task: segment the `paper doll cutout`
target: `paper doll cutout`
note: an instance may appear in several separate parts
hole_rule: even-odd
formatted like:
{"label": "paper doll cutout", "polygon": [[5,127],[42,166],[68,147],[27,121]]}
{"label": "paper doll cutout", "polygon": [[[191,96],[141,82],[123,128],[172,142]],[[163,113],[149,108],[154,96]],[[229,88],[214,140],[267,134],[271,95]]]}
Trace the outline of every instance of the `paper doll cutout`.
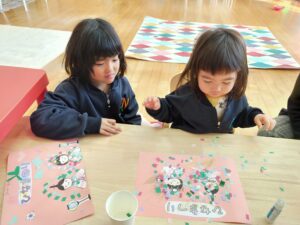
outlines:
{"label": "paper doll cutout", "polygon": [[83,169],[81,169],[76,172],[76,175],[71,178],[64,178],[60,180],[59,181],[56,185],[50,186],[50,188],[57,188],[60,190],[65,190],[73,186],[74,187],[82,188],[86,188],[87,185],[85,173]]}
{"label": "paper doll cutout", "polygon": [[54,156],[55,157],[49,160],[56,165],[62,166],[63,165],[69,164],[70,165],[76,166],[76,164],[80,162],[82,159],[82,155],[79,147],[78,146],[74,146],[65,154],[61,154]]}
{"label": "paper doll cutout", "polygon": [[180,190],[181,190],[181,189],[183,185],[183,183],[181,179],[179,178],[169,178],[166,183],[167,183],[169,189],[171,189],[171,191],[176,192]]}

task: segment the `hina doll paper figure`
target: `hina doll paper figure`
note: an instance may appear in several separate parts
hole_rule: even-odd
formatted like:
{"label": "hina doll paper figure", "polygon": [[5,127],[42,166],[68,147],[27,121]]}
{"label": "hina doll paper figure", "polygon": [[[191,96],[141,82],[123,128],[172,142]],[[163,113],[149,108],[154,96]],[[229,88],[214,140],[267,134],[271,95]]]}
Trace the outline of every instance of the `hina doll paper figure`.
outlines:
{"label": "hina doll paper figure", "polygon": [[85,176],[85,173],[83,169],[81,169],[71,178],[64,178],[60,180],[59,181],[56,185],[50,186],[50,188],[57,188],[60,190],[65,190],[71,187],[86,188],[87,184]]}
{"label": "hina doll paper figure", "polygon": [[70,164],[74,165],[74,166],[82,160],[82,157],[80,149],[78,146],[74,146],[66,153],[62,153],[57,155],[50,159],[51,162],[57,165],[65,165],[69,163]]}

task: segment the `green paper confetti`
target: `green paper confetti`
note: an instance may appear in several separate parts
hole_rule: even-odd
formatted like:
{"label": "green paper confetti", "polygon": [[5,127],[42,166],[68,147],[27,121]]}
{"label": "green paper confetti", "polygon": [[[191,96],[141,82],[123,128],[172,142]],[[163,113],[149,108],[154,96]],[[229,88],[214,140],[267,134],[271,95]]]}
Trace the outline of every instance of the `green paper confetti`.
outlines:
{"label": "green paper confetti", "polygon": [[226,184],[225,183],[222,179],[220,182],[220,186],[222,187]]}
{"label": "green paper confetti", "polygon": [[156,193],[161,193],[161,191],[160,187],[156,187],[155,190]]}

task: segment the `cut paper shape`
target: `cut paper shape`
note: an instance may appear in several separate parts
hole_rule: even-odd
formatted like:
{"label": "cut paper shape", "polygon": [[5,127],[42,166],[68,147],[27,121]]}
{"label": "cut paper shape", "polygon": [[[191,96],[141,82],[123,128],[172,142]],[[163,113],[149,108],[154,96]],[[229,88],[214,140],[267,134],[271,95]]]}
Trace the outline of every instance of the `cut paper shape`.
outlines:
{"label": "cut paper shape", "polygon": [[91,199],[90,195],[87,196],[81,199],[74,201],[74,200],[69,202],[67,205],[67,209],[73,211],[77,209],[80,205],[87,201],[91,200]]}
{"label": "cut paper shape", "polygon": [[268,69],[299,69],[300,65],[296,61],[284,48],[269,30],[265,27],[238,25],[218,24],[194,22],[174,21],[159,19],[151,17],[145,17],[141,26],[127,50],[125,54],[127,57],[151,61],[167,62],[174,63],[187,63],[189,58],[196,38],[202,33],[208,29],[217,28],[228,28],[236,30],[244,37],[247,47],[248,64],[249,68]]}
{"label": "cut paper shape", "polygon": [[34,179],[42,179],[44,175],[44,172],[41,166],[43,162],[42,161],[39,157],[36,157],[36,158],[32,160],[32,164],[36,167],[36,173],[34,175]]}
{"label": "cut paper shape", "polygon": [[144,209],[138,211],[138,216],[147,216],[182,219],[184,220],[215,221],[251,224],[251,218],[250,214],[236,168],[234,163],[231,159],[224,157],[213,157],[195,156],[172,154],[165,154],[141,152],[139,159],[137,181],[136,180],[137,193],[143,193],[137,195],[139,206]]}
{"label": "cut paper shape", "polygon": [[[80,163],[75,164],[68,168],[61,166],[50,168],[48,167],[49,157],[76,151],[76,155],[82,156],[78,141],[68,143],[64,143],[60,145],[56,141],[50,144],[37,146],[31,149],[24,149],[24,151],[14,151],[8,155],[7,169],[8,173],[4,193],[2,213],[1,220],[1,224],[6,224],[39,225],[66,224],[79,219],[85,217],[94,213],[94,209],[92,203],[89,189],[83,163],[82,157],[80,157]],[[56,185],[61,179],[69,179],[68,188],[61,190],[57,188],[50,188],[51,185]],[[69,207],[75,207],[76,203],[79,210],[70,211]],[[20,155],[23,155],[22,162],[18,161]],[[78,207],[83,203],[85,207]],[[36,179],[37,175],[40,179]]]}
{"label": "cut paper shape", "polygon": [[20,166],[16,166],[14,170],[15,171],[11,171],[7,173],[7,174],[11,177],[7,179],[7,183],[8,182],[14,179],[15,178],[19,179],[17,180],[21,180],[23,179],[19,176],[20,170]]}

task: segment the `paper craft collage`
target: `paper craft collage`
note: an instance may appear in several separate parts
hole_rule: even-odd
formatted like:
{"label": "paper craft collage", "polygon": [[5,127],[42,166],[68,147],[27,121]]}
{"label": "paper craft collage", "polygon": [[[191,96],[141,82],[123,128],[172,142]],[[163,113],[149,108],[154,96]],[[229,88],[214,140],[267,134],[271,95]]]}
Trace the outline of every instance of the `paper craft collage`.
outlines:
{"label": "paper craft collage", "polygon": [[4,192],[3,205],[1,224],[18,225],[22,225],[31,224],[29,225],[65,224],[93,214],[94,210],[92,203],[86,175],[82,159],[81,149],[77,140],[64,143],[53,142],[53,144],[41,145],[32,149],[27,149],[9,154],[7,168],[7,179]]}
{"label": "paper craft collage", "polygon": [[142,151],[139,158],[138,172],[136,185],[139,193],[138,198],[140,209],[137,216],[145,216],[184,219],[185,220],[216,221],[251,224],[251,218],[239,177],[234,163],[230,158],[224,157],[205,157],[184,155],[148,153]]}

